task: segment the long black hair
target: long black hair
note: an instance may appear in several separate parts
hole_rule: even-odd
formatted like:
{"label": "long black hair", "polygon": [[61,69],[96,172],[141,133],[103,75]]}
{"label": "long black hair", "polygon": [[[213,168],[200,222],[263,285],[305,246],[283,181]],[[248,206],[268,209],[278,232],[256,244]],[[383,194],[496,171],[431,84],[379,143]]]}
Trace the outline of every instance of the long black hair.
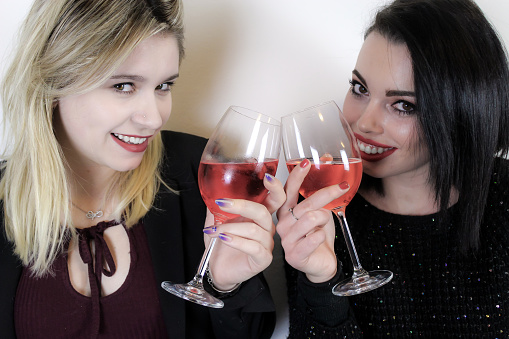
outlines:
{"label": "long black hair", "polygon": [[459,235],[459,247],[463,253],[478,247],[480,226],[483,216],[492,172],[496,169],[495,155],[507,155],[509,148],[509,74],[506,51],[496,32],[475,3],[469,0],[396,0],[378,12],[373,23],[366,32],[366,36],[375,31],[394,43],[401,43],[407,46],[412,60],[417,106],[418,125],[423,145],[427,146],[430,156],[430,181],[435,191],[435,199],[442,210],[447,210],[452,188],[456,188],[459,193],[458,207],[461,212]]}

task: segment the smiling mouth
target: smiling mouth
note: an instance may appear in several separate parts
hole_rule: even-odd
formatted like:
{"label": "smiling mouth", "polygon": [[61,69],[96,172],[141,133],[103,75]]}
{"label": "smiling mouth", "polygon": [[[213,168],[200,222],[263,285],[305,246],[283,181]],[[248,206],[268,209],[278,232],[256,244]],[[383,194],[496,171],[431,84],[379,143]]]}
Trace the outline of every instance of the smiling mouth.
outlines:
{"label": "smiling mouth", "polygon": [[116,133],[112,133],[116,138],[123,142],[130,144],[138,145],[141,144],[147,140],[147,138],[141,138],[137,137],[127,136],[120,134]]}
{"label": "smiling mouth", "polygon": [[358,145],[360,150],[365,153],[370,155],[373,154],[381,154],[383,153],[394,149],[393,147],[385,148],[372,145],[364,143],[358,140],[357,141]]}

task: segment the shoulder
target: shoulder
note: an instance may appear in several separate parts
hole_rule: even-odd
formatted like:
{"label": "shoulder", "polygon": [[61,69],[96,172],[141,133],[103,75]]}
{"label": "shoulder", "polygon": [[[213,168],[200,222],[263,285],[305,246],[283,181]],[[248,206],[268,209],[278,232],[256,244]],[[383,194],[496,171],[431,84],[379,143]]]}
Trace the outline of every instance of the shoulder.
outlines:
{"label": "shoulder", "polygon": [[509,246],[509,160],[500,158],[497,158],[495,164],[495,169],[492,176],[490,184],[487,202],[485,208],[481,236],[482,237],[502,243]]}
{"label": "shoulder", "polygon": [[[500,205],[504,204],[509,201],[509,160],[502,158],[496,158],[494,165],[494,170],[491,179],[490,184],[488,201],[488,205],[498,202]],[[505,206],[506,211],[509,207],[509,206]]]}
{"label": "shoulder", "polygon": [[165,155],[173,156],[178,155],[179,157],[192,158],[197,156],[201,158],[201,154],[206,144],[207,140],[205,138],[187,133],[171,131],[165,130],[167,131],[161,131],[161,135],[164,147]]}
{"label": "shoulder", "polygon": [[176,189],[180,189],[182,183],[197,181],[197,173],[202,153],[208,139],[193,135],[181,132],[167,131],[162,131],[161,135],[163,143],[163,155],[161,169],[161,173],[164,181]]}

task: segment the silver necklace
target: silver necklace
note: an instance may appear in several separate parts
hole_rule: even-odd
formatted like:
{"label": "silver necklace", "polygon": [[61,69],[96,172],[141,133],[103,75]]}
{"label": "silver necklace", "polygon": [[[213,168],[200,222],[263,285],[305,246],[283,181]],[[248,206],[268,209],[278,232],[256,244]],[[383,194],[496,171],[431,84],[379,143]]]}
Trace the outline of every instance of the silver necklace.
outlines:
{"label": "silver necklace", "polygon": [[76,205],[72,202],[70,203],[76,208],[85,213],[86,218],[93,220],[96,218],[99,218],[103,216],[102,206],[99,210],[95,211],[97,212],[89,211],[87,212]]}

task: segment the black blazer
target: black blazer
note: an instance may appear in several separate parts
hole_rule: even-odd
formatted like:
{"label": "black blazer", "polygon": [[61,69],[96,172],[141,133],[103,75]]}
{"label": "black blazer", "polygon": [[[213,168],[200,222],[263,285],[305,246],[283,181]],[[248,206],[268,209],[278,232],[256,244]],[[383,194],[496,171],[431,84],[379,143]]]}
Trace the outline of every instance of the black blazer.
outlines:
{"label": "black blazer", "polygon": [[[270,338],[275,324],[275,308],[266,281],[261,274],[243,283],[239,291],[232,296],[224,298],[225,305],[224,309],[214,309],[201,306],[185,301],[166,292],[160,286],[161,281],[186,282],[192,278],[201,259],[204,249],[202,229],[204,225],[206,209],[198,189],[197,178],[198,167],[202,151],[206,143],[206,139],[178,132],[163,131],[162,135],[165,148],[164,163],[162,175],[166,183],[180,194],[175,194],[163,186],[158,193],[154,205],[143,220],[151,253],[162,311],[169,338]],[[15,338],[13,307],[17,285],[21,274],[22,266],[12,252],[12,245],[5,240],[4,232],[0,232],[0,332],[2,338]]]}

